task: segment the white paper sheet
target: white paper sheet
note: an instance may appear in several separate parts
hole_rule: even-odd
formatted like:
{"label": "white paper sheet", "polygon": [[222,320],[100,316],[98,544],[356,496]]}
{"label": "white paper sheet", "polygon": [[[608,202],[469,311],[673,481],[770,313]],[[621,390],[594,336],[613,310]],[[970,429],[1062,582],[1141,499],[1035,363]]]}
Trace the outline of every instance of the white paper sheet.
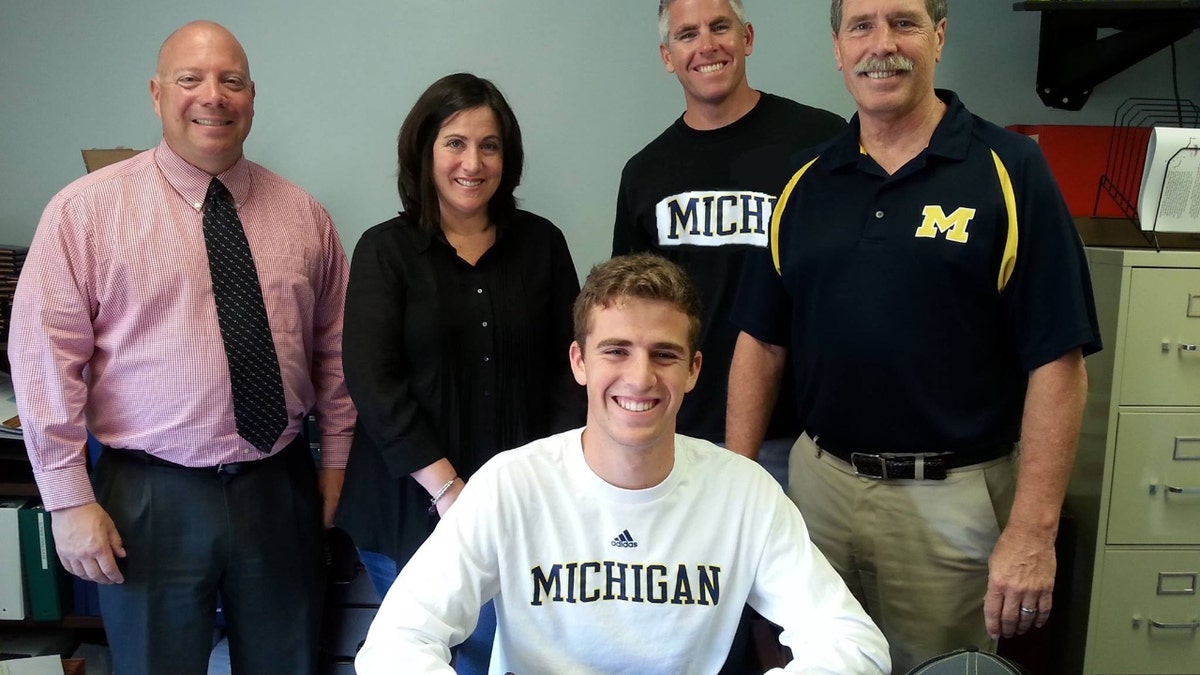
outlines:
{"label": "white paper sheet", "polygon": [[1187,128],[1155,127],[1150,136],[1138,201],[1138,211],[1141,227],[1144,231],[1200,233],[1200,130]]}
{"label": "white paper sheet", "polygon": [[0,675],[62,675],[64,671],[61,657],[57,655],[24,658],[12,660],[0,661]]}

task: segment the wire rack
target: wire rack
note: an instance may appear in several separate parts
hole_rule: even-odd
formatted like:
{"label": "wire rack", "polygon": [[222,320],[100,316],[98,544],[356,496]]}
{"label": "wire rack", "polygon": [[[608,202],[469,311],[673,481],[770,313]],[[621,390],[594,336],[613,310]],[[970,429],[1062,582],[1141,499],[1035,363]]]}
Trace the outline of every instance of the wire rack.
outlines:
{"label": "wire rack", "polygon": [[1131,98],[1124,101],[1114,112],[1113,127],[1105,169],[1099,181],[1093,212],[1098,212],[1101,197],[1106,194],[1112,199],[1124,215],[1132,221],[1142,235],[1156,250],[1160,248],[1154,222],[1148,233],[1140,221],[1137,201],[1143,177],[1150,134],[1154,127],[1200,128],[1200,108],[1190,100],[1169,98]]}

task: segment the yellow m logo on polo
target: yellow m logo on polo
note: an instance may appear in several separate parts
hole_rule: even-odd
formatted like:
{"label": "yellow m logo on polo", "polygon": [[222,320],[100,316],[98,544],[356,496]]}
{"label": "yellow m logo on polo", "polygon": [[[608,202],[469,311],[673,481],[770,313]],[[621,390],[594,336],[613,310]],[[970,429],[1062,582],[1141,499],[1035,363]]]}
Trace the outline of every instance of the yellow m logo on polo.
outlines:
{"label": "yellow m logo on polo", "polygon": [[923,210],[923,221],[920,227],[915,232],[915,237],[936,238],[939,232],[945,233],[947,240],[959,243],[967,243],[969,236],[967,229],[970,221],[975,215],[977,209],[960,207],[947,216],[940,205],[926,205]]}

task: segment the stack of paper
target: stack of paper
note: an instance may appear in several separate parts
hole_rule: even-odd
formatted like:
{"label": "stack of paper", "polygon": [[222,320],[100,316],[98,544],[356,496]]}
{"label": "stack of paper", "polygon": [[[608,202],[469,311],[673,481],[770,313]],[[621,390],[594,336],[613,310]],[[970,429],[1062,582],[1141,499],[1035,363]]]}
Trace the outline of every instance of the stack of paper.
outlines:
{"label": "stack of paper", "polygon": [[1200,232],[1200,130],[1188,128],[1154,127],[1150,137],[1138,201],[1138,212],[1141,228],[1145,231],[1193,233]]}
{"label": "stack of paper", "polygon": [[49,655],[10,660],[0,661],[0,675],[64,675],[64,670],[62,659],[59,655]]}
{"label": "stack of paper", "polygon": [[14,391],[11,379],[8,373],[0,371],[0,438],[23,438],[21,425],[18,415]]}

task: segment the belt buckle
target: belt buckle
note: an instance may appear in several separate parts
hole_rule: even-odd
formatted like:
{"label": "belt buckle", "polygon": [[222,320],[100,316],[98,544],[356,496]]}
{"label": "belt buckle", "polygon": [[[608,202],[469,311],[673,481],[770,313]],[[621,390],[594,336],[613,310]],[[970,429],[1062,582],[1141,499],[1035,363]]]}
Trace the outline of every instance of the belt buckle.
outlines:
{"label": "belt buckle", "polygon": [[887,463],[886,458],[879,455],[855,452],[850,455],[850,463],[854,470],[856,476],[888,480]]}

